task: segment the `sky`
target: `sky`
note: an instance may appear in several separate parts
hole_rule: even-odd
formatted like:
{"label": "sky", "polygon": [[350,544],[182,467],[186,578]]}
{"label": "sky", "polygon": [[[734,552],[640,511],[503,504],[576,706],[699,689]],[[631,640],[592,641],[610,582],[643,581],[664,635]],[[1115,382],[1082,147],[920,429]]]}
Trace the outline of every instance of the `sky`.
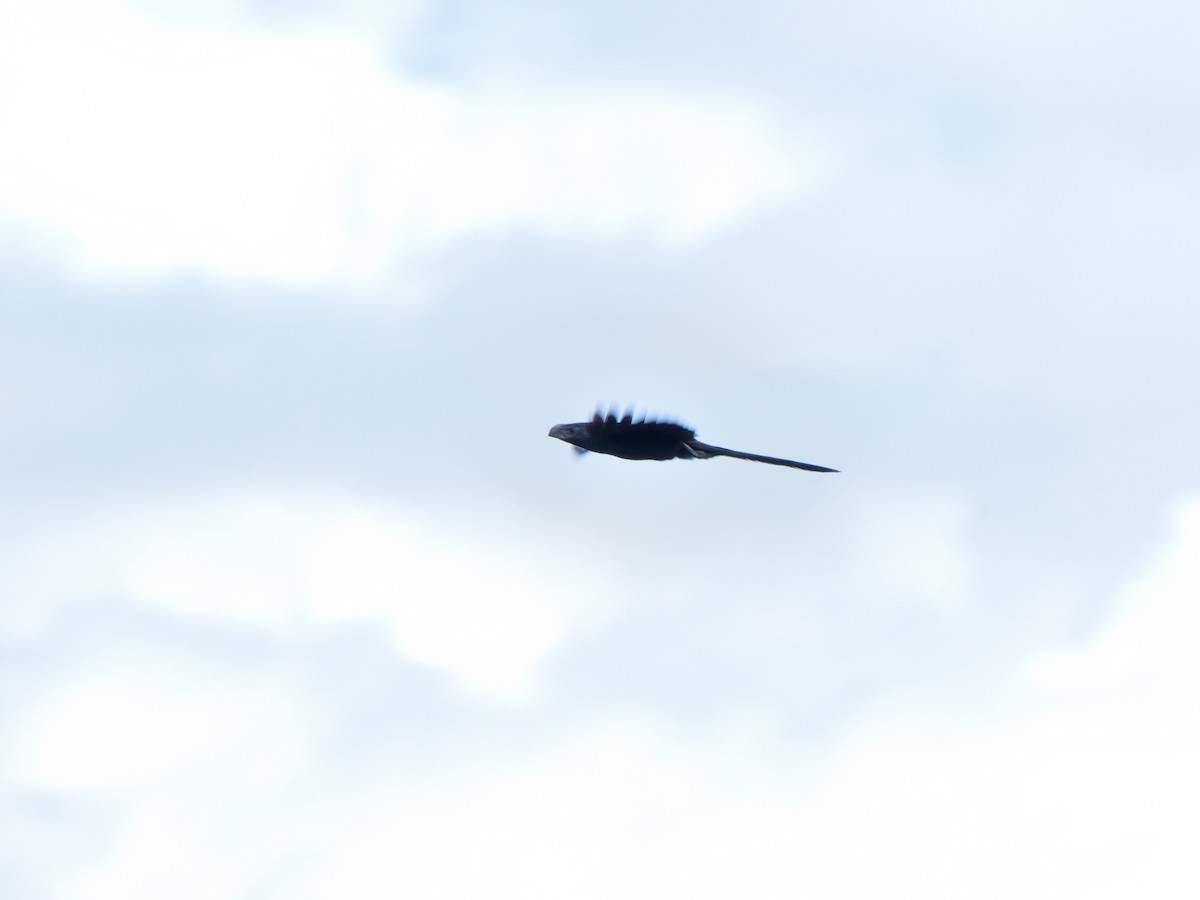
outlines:
{"label": "sky", "polygon": [[[1200,532],[1200,303],[1200,65],[1193,48],[1200,12],[1184,2],[895,3],[625,2],[52,0],[0,7],[0,778],[0,895],[17,900],[176,898],[1014,898],[1195,897],[1200,717],[1196,705]],[[839,468],[823,476],[730,460],[637,462],[574,453],[545,433],[604,405],[681,418],[711,443]]]}

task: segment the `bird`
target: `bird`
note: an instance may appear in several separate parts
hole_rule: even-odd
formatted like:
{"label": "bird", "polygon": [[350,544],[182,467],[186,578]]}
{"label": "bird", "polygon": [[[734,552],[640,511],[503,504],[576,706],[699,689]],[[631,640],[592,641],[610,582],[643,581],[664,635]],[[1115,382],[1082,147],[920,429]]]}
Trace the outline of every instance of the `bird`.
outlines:
{"label": "bird", "polygon": [[723,456],[817,472],[834,473],[839,470],[813,464],[733,450],[704,443],[697,440],[693,429],[674,421],[662,421],[644,418],[634,420],[632,413],[627,411],[619,420],[613,410],[604,415],[598,409],[591,421],[554,425],[547,435],[573,445],[577,454],[581,455],[589,451],[611,455],[630,460],[704,459]]}

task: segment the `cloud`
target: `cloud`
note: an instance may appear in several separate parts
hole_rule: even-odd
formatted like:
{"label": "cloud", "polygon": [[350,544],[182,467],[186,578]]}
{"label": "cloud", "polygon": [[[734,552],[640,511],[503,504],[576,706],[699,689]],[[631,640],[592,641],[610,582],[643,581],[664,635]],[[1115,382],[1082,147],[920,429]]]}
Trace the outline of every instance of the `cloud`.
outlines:
{"label": "cloud", "polygon": [[1143,575],[1118,593],[1116,614],[1093,641],[1074,649],[1050,651],[1030,659],[988,702],[956,710],[935,710],[923,702],[900,702],[859,730],[816,812],[835,845],[871,847],[871,875],[860,865],[859,890],[844,895],[865,897],[885,883],[905,884],[907,896],[975,896],[1058,897],[1069,893],[1118,897],[1140,892],[1169,897],[1191,896],[1197,888],[1189,841],[1200,791],[1193,761],[1200,752],[1200,723],[1193,697],[1197,674],[1194,648],[1200,624],[1194,601],[1200,586],[1200,500],[1181,504],[1168,547]]}
{"label": "cloud", "polygon": [[38,635],[73,604],[116,595],[185,620],[216,621],[265,633],[294,634],[357,621],[384,625],[396,648],[409,659],[450,674],[468,692],[498,700],[518,702],[535,690],[537,667],[575,625],[588,619],[592,596],[603,585],[603,572],[592,569],[593,581],[585,585],[565,579],[557,562],[532,559],[522,547],[536,546],[560,562],[571,553],[546,537],[521,543],[519,519],[466,510],[458,522],[348,497],[301,491],[292,493],[233,489],[211,494],[100,509],[29,531],[13,550],[4,578],[5,595],[15,598],[0,621],[0,630],[27,640]]}
{"label": "cloud", "polygon": [[[1193,893],[1187,826],[1200,794],[1192,769],[1199,729],[1190,700],[1200,502],[1182,506],[1169,547],[1133,584],[1117,592],[1122,607],[1095,640],[1073,651],[1046,653],[1000,683],[947,697],[899,684],[858,711],[848,728],[814,742],[781,735],[776,718],[795,714],[778,701],[722,717],[720,728],[681,731],[651,706],[578,708],[569,720],[540,716],[537,705],[502,711],[501,733],[472,731],[420,772],[394,762],[366,767],[335,753],[289,669],[197,668],[171,651],[118,654],[64,677],[24,714],[5,773],[30,789],[118,796],[125,811],[111,822],[109,852],[97,867],[77,870],[64,896],[157,896],[180,873],[195,873],[194,896],[261,890],[267,896],[438,896],[664,896],[794,896],[798,889],[827,899],[878,896],[1126,896],[1140,885],[1165,898]],[[509,563],[496,567],[472,537],[488,523],[460,529],[453,549],[442,540],[447,519],[339,497],[241,491],[127,512],[98,516],[42,558],[75,558],[101,582],[78,545],[102,541],[110,582],[187,621],[213,619],[275,630],[376,617],[413,636],[426,633],[409,612],[375,606],[400,582],[419,584],[450,601],[446,615],[459,621],[487,611],[456,606],[455,586],[471,590],[482,575],[502,588],[490,601],[532,626],[571,624],[570,611],[511,606],[504,587],[522,584]],[[960,503],[932,502],[926,514],[944,533],[927,552],[934,555],[964,527]],[[337,706],[362,702],[349,680],[332,685]],[[420,743],[430,736],[409,721],[402,730],[404,743]],[[535,582],[514,594],[559,598]],[[868,526],[894,530],[886,507]],[[412,716],[402,696],[392,698],[393,715]],[[235,583],[259,584],[258,593],[230,591]],[[438,665],[461,679],[452,654]],[[541,652],[525,647],[518,670]],[[292,581],[278,578],[282,567],[301,572]],[[17,546],[14,560],[38,559]]]}
{"label": "cloud", "polygon": [[165,782],[198,765],[220,770],[243,785],[264,789],[295,777],[304,758],[300,709],[286,691],[275,686],[255,685],[230,677],[217,677],[211,669],[200,678],[186,667],[163,658],[122,661],[85,669],[78,677],[68,677],[46,695],[25,724],[9,773],[27,786],[59,791],[126,792]]}
{"label": "cloud", "polygon": [[[473,85],[415,80],[387,66],[375,41],[350,31],[275,31],[237,24],[149,18],[117,4],[66,31],[26,11],[0,20],[0,71],[8,87],[0,96],[7,137],[0,151],[0,223],[57,247],[76,271],[90,276],[157,277],[182,274],[299,285],[368,288],[424,254],[463,238],[514,231],[595,240],[637,237],[667,248],[692,243],[811,183],[818,176],[815,156],[775,129],[767,110],[743,98],[634,87],[532,86],[497,79]],[[52,13],[58,19],[76,12],[69,6]]]}
{"label": "cloud", "polygon": [[[1033,662],[1025,673],[1032,683],[1062,696],[1080,699],[1119,696],[1128,707],[1125,713],[1139,719],[1147,714],[1165,719],[1178,716],[1194,718],[1193,687],[1200,678],[1200,664],[1193,649],[1200,634],[1200,612],[1194,602],[1200,591],[1200,499],[1180,502],[1173,516],[1171,540],[1148,570],[1118,597],[1115,624],[1089,646],[1049,654]],[[1199,722],[1194,734],[1200,734]]]}

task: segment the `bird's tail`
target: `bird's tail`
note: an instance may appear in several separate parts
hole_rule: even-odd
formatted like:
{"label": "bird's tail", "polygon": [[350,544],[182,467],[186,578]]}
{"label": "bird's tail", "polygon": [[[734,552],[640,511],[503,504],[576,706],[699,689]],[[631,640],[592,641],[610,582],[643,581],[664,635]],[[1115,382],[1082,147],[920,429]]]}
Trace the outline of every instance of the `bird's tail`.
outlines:
{"label": "bird's tail", "polygon": [[709,458],[715,456],[724,456],[818,472],[834,473],[840,470],[802,462],[749,453],[715,446],[693,440],[686,443],[696,458]]}

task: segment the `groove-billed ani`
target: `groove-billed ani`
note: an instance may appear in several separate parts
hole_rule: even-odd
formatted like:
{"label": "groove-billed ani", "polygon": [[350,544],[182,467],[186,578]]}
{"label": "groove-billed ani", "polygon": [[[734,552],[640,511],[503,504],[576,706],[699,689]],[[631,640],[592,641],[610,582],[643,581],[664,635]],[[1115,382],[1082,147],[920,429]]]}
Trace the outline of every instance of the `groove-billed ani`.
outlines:
{"label": "groove-billed ani", "polygon": [[716,456],[725,456],[819,472],[835,472],[839,470],[811,464],[722,448],[697,441],[693,430],[675,422],[643,420],[634,421],[629,411],[620,420],[612,411],[603,417],[598,410],[590,422],[555,425],[548,435],[574,445],[577,453],[592,451],[634,460],[704,459]]}

